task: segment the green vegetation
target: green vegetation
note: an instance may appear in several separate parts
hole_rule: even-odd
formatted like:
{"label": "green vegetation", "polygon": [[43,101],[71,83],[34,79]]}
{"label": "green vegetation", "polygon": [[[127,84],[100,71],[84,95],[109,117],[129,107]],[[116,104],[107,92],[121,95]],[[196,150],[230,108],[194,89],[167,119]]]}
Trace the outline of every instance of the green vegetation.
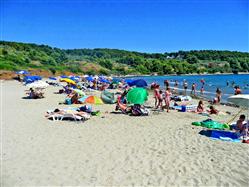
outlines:
{"label": "green vegetation", "polygon": [[12,42],[0,41],[0,69],[11,70],[28,69],[28,68],[48,70],[54,74],[58,72],[61,73],[67,71],[75,73],[84,73],[93,74],[98,73],[107,75],[110,74],[122,75],[129,74],[157,74],[161,75],[166,74],[179,74],[202,73],[226,73],[249,72],[249,53],[243,52],[207,50],[193,51],[182,51],[171,53],[166,53],[162,54],[158,53],[143,53],[112,49],[71,49],[65,50],[44,45],[31,44]]}

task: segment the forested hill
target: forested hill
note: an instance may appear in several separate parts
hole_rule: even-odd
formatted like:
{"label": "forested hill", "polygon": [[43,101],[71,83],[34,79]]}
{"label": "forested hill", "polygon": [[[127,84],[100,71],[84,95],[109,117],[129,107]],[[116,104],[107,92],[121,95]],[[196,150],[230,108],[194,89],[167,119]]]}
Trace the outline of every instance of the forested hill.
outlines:
{"label": "forested hill", "polygon": [[114,74],[118,75],[135,74],[178,74],[201,73],[226,73],[249,72],[249,53],[243,52],[210,50],[190,51],[182,51],[171,53],[144,53],[113,49],[70,49],[66,50],[52,47],[45,45],[0,41],[0,69],[5,70],[38,69],[48,70],[54,74],[56,73],[71,72],[75,73],[100,74]]}

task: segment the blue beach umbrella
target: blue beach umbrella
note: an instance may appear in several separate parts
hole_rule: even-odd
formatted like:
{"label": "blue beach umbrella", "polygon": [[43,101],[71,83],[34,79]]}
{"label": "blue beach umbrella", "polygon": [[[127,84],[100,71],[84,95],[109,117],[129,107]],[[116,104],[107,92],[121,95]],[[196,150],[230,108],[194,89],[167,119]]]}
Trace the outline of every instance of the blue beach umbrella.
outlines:
{"label": "blue beach umbrella", "polygon": [[85,80],[89,81],[93,81],[95,79],[91,76],[85,78],[87,79]]}
{"label": "blue beach umbrella", "polygon": [[130,87],[131,86],[142,87],[147,87],[148,85],[146,81],[142,79],[138,79],[136,80],[135,80],[130,83],[128,83]]}
{"label": "blue beach umbrella", "polygon": [[62,78],[68,78],[68,76],[64,75],[59,76]]}

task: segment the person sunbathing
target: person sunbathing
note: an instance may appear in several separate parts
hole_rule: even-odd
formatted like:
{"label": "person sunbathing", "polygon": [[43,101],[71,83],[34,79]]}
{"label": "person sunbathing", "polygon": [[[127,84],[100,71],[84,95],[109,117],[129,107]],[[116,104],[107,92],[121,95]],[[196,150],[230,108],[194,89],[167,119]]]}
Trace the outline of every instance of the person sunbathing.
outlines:
{"label": "person sunbathing", "polygon": [[210,110],[206,110],[210,113],[208,114],[214,114],[218,115],[219,111],[218,110],[213,107],[215,106],[210,106]]}
{"label": "person sunbathing", "polygon": [[195,112],[199,113],[203,113],[204,111],[204,104],[202,100],[200,100],[197,107],[197,111]]}

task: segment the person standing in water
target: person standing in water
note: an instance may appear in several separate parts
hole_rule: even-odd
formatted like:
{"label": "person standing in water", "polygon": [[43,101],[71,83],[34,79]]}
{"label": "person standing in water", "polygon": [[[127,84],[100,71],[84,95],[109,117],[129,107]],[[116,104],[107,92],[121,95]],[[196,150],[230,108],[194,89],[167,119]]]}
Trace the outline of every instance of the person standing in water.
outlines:
{"label": "person standing in water", "polygon": [[222,93],[220,89],[218,88],[217,87],[216,93],[217,103],[220,103],[221,99],[221,95]]}
{"label": "person standing in water", "polygon": [[188,84],[186,80],[184,80],[183,85],[184,91],[184,95],[187,95],[187,92]]}
{"label": "person standing in water", "polygon": [[196,88],[196,84],[194,83],[193,82],[191,90],[191,94],[194,94],[195,96]]}
{"label": "person standing in water", "polygon": [[202,96],[204,93],[204,86],[202,86],[200,92]]}
{"label": "person standing in water", "polygon": [[168,87],[169,89],[169,81],[168,80],[164,80],[165,89],[167,90]]}
{"label": "person standing in water", "polygon": [[178,92],[178,82],[179,81],[175,80],[174,89],[175,94],[179,93]]}

